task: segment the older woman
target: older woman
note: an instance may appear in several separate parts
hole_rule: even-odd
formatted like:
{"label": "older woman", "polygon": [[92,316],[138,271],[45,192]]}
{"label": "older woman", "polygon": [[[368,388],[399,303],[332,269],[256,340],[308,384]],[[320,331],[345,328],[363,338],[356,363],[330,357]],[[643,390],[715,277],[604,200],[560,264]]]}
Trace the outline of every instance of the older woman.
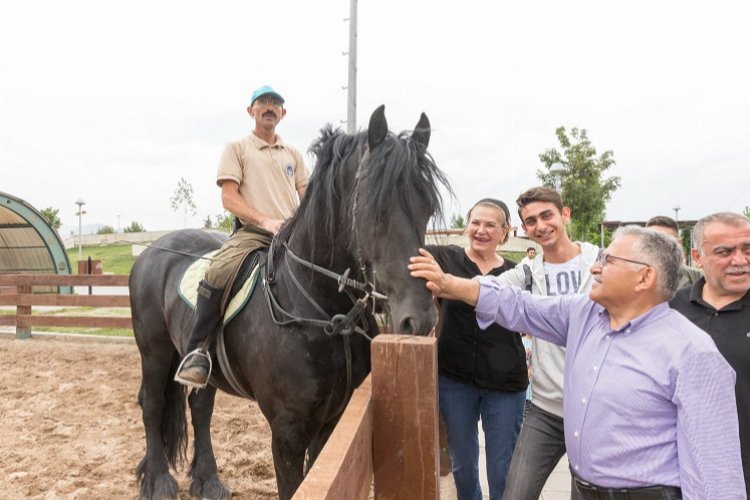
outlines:
{"label": "older woman", "polygon": [[[512,334],[495,323],[486,330],[479,329],[474,308],[460,301],[442,299],[440,304],[441,320],[438,344],[439,388],[439,407],[445,424],[452,465],[452,469],[459,500],[482,500],[478,469],[479,455],[478,422],[481,418],[485,439],[487,471],[490,498],[499,500],[502,496],[511,457],[522,422],[528,378],[524,347],[519,333]],[[510,212],[503,201],[487,198],[476,203],[467,214],[467,232],[469,245],[466,249],[456,246],[433,246],[428,248],[443,270],[456,276],[499,275],[516,264],[497,255],[497,247],[507,241],[510,228]]]}

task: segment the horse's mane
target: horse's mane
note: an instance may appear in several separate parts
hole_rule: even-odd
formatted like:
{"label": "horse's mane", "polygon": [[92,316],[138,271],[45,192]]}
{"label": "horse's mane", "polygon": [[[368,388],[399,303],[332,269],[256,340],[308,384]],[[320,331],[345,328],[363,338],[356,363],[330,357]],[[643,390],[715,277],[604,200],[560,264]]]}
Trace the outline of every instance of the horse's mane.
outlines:
{"label": "horse's mane", "polygon": [[[384,141],[371,151],[369,161],[359,174],[359,182],[366,186],[366,195],[358,198],[359,212],[365,220],[358,221],[369,234],[361,234],[362,237],[373,237],[385,227],[393,206],[399,205],[410,221],[414,221],[418,210],[428,210],[435,218],[442,219],[442,200],[439,189],[442,184],[450,193],[450,188],[446,179],[422,144],[412,139],[410,134],[403,132],[398,135],[389,132]],[[329,125],[321,129],[320,137],[311,145],[310,150],[316,157],[316,163],[303,199],[294,217],[284,228],[279,236],[281,240],[287,240],[297,225],[306,224],[311,228],[324,229],[326,239],[332,243],[343,221],[349,221],[353,208],[353,192],[354,180],[360,160],[367,149],[367,131],[350,135]],[[414,227],[415,232],[420,233],[420,228]],[[386,162],[388,168],[382,168]]]}

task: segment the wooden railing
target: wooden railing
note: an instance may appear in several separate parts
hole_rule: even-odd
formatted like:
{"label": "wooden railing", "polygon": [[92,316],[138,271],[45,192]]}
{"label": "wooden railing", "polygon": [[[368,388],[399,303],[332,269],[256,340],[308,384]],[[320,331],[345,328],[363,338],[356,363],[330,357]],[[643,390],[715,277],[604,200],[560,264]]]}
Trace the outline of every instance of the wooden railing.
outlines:
{"label": "wooden railing", "polygon": [[132,319],[128,316],[81,316],[32,314],[33,306],[105,307],[130,307],[129,295],[98,295],[33,293],[34,287],[81,286],[96,287],[119,286],[128,286],[128,275],[67,275],[45,274],[22,274],[6,275],[0,274],[0,286],[4,291],[0,296],[0,305],[16,306],[16,315],[0,315],[0,326],[15,325],[17,338],[21,339],[31,337],[31,326],[54,327],[78,327],[89,328],[93,327],[108,328],[132,328]]}
{"label": "wooden railing", "polygon": [[[372,340],[372,373],[354,393],[341,419],[312,468],[294,496],[294,500],[366,500],[374,490],[374,499],[433,500],[439,498],[438,416],[437,393],[437,338],[382,334]],[[0,305],[16,306],[16,315],[0,315],[0,325],[16,325],[16,338],[31,337],[31,326],[132,328],[131,317],[32,315],[32,306],[111,307],[129,307],[129,295],[33,294],[33,287],[66,286],[127,286],[127,275],[0,275]]]}
{"label": "wooden railing", "polygon": [[412,500],[433,500],[439,498],[439,473],[437,382],[437,338],[384,334],[376,337],[372,344],[372,374],[356,391],[331,437],[295,495],[293,500],[338,500],[343,498],[355,500],[367,500],[372,486],[375,499]]}

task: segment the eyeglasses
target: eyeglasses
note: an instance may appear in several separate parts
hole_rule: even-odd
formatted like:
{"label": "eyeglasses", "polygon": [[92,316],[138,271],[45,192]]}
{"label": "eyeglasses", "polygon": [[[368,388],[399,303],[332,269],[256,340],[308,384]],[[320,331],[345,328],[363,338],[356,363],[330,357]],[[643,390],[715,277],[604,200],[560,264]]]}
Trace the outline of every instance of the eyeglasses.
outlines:
{"label": "eyeglasses", "polygon": [[255,100],[256,103],[260,103],[262,105],[268,105],[279,108],[283,106],[283,101],[280,100],[276,98],[270,97],[260,97]]}
{"label": "eyeglasses", "polygon": [[614,261],[621,261],[644,266],[651,268],[652,267],[650,264],[640,261],[615,256],[605,252],[601,253],[596,261],[596,264],[603,268],[608,264],[610,264]]}

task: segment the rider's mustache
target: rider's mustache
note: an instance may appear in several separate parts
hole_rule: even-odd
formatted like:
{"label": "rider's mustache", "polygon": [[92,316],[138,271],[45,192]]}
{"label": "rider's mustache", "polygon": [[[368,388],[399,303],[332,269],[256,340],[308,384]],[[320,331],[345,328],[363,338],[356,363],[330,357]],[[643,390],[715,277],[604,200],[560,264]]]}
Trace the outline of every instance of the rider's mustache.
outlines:
{"label": "rider's mustache", "polygon": [[276,118],[277,116],[275,112],[271,110],[268,110],[261,115],[264,117],[270,115]]}

